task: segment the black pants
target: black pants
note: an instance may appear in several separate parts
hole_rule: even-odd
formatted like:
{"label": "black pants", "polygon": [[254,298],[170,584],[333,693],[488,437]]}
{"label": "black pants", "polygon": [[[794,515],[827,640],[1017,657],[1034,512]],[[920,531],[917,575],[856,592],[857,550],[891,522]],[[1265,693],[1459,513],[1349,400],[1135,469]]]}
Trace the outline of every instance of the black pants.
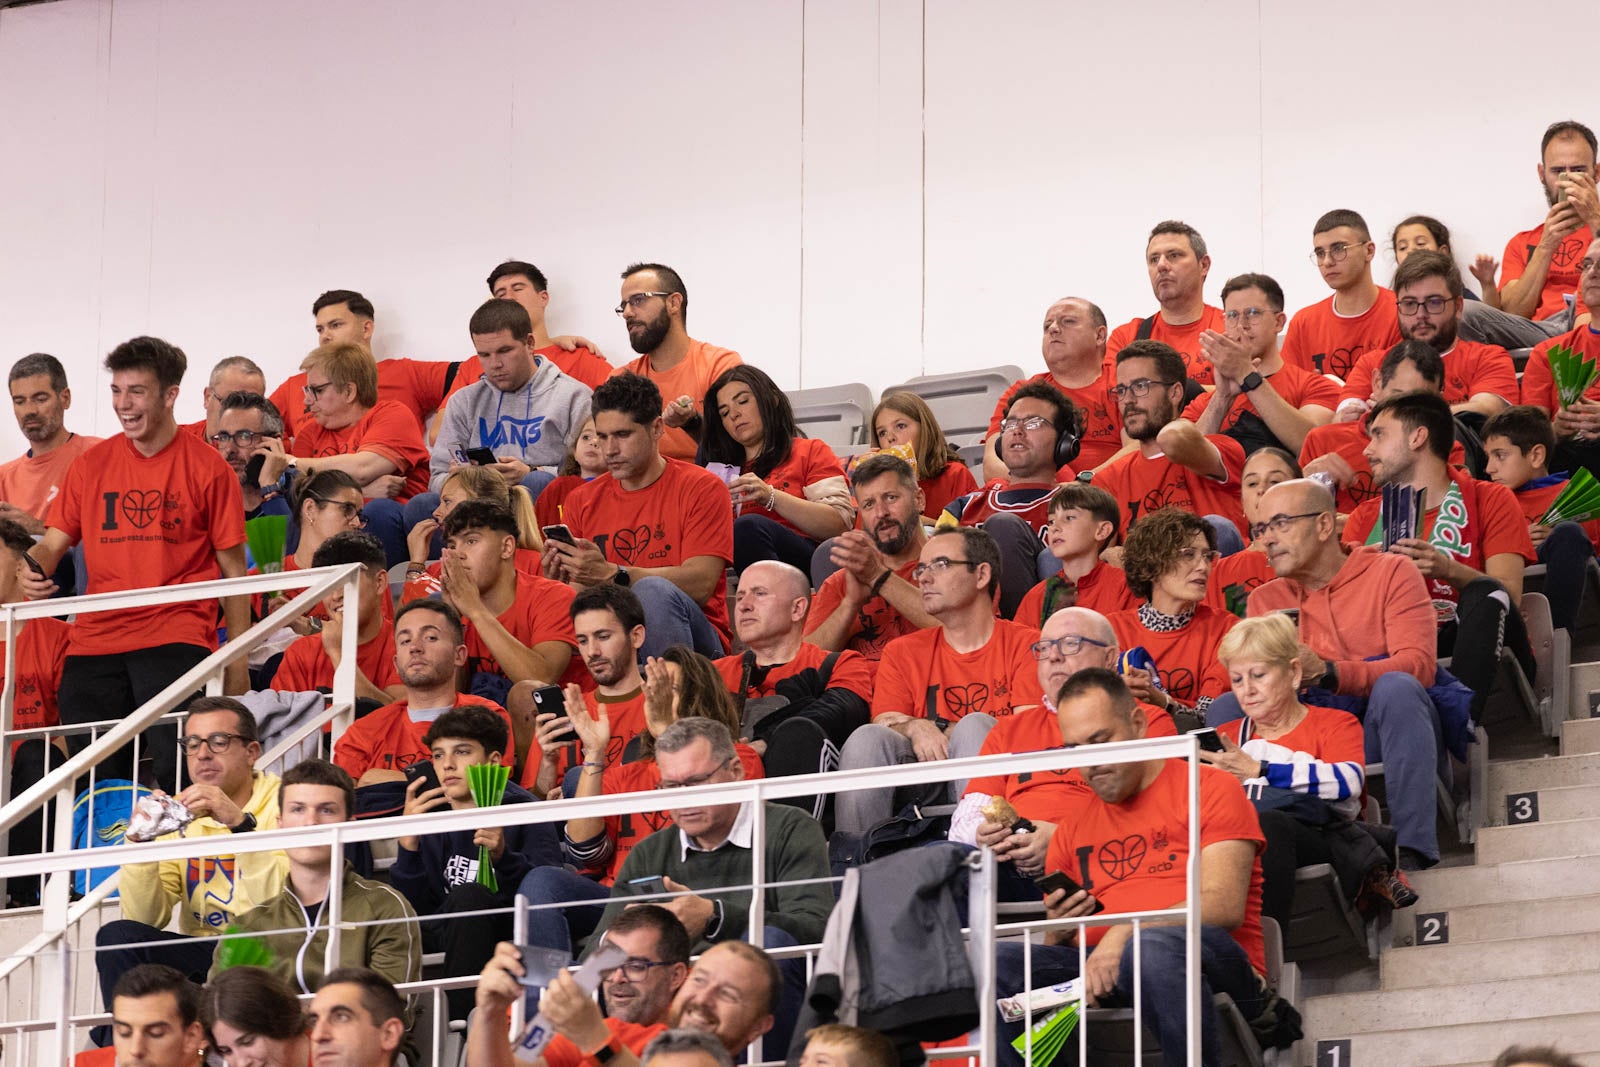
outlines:
{"label": "black pants", "polygon": [[[136,921],[119,919],[107,923],[97,931],[95,959],[104,1005],[108,1012],[111,1008],[114,988],[119,977],[133,967],[148,963],[162,964],[175,968],[200,985],[204,984],[213,960],[216,942],[163,931]],[[95,1044],[103,1048],[111,1043],[111,1027],[99,1025],[91,1033]]]}
{"label": "black pants", "polygon": [[[476,915],[465,919],[443,918],[460,913],[510,907],[486,888],[473,881],[451,888],[435,918],[424,920],[423,943],[427,951],[444,951],[446,973],[452,977],[472,976],[480,973],[492,957],[498,942],[513,940],[513,920],[509,911],[501,915]],[[476,990],[470,987],[446,992],[450,1019],[465,1021],[474,1007]]]}
{"label": "black pants", "polygon": [[1259,822],[1267,844],[1260,856],[1263,882],[1260,913],[1275,920],[1285,932],[1289,927],[1298,867],[1332,862],[1333,857],[1323,832],[1282,811],[1258,811]]}
{"label": "black pants", "polygon": [[[63,763],[66,758],[57,748],[43,740],[35,738],[25,741],[18,746],[12,763],[11,794],[14,798],[42,780],[49,770]],[[21,820],[10,830],[6,854],[11,856],[32,855],[46,851],[47,835],[54,833],[54,800]],[[38,876],[10,878],[6,887],[8,895],[19,904],[37,904],[41,884]]]}
{"label": "black pants", "polygon": [[[120,654],[65,657],[58,699],[62,723],[66,725],[126,718],[210,654],[209,648],[175,642]],[[152,784],[170,792],[176,790],[178,749],[176,726],[159,723],[141,735],[140,758]],[[139,782],[134,772],[132,745],[124,747],[101,764],[96,774],[100,780],[118,777]],[[89,746],[91,739],[86,733],[68,738],[69,748],[75,753]],[[198,690],[178,706],[199,694]]]}
{"label": "black pants", "polygon": [[1536,666],[1520,611],[1510,604],[1503,586],[1497,580],[1486,577],[1469,582],[1458,594],[1457,618],[1439,629],[1437,652],[1440,657],[1452,657],[1450,672],[1475,693],[1471,709],[1473,721],[1480,721],[1497,673],[1502,648],[1511,650],[1531,685],[1535,678]]}
{"label": "black pants", "polygon": [[1549,602],[1554,627],[1571,631],[1575,626],[1581,603],[1587,564],[1595,555],[1595,548],[1581,524],[1561,521],[1552,528],[1546,540],[1537,547],[1537,555],[1540,562],[1546,565],[1547,571],[1542,591]]}

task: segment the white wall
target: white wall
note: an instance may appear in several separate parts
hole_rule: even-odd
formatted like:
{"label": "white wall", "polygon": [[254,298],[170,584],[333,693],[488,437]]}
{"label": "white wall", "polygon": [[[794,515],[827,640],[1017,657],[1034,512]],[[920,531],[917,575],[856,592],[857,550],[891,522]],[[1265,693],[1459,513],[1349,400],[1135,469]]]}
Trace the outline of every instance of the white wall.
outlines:
{"label": "white wall", "polygon": [[[327,287],[360,288],[379,306],[379,354],[461,359],[488,268],[511,254],[538,263],[552,279],[551,326],[591,337],[616,360],[631,354],[613,314],[619,268],[632,259],[664,259],[686,276],[693,334],[738,349],[790,388],[861,379],[877,389],[909,376],[1005,362],[1034,365],[1041,310],[1068,291],[1091,296],[1118,322],[1153,308],[1142,266],[1143,236],[1157,219],[1180,216],[1206,233],[1214,259],[1208,296],[1233,272],[1268,269],[1298,307],[1326,295],[1306,255],[1311,221],[1328,207],[1355,207],[1379,231],[1417,210],[1451,223],[1460,254],[1502,250],[1507,236],[1543,217],[1533,173],[1539,132],[1556,117],[1600,122],[1543,92],[1517,93],[1503,70],[1506,34],[1563,21],[1570,8],[1539,0],[1508,23],[1501,4],[1346,0],[1334,12],[1307,4],[1177,0],[1095,5],[1044,0],[687,0],[683,3],[529,0],[61,0],[0,15],[0,364],[39,349],[63,357],[76,388],[75,427],[114,433],[98,360],[122,338],[150,331],[182,344],[194,365],[179,414],[197,418],[203,374],[216,359],[239,352],[286,376],[312,343],[309,301]],[[11,420],[0,419],[0,456],[23,447]]]}

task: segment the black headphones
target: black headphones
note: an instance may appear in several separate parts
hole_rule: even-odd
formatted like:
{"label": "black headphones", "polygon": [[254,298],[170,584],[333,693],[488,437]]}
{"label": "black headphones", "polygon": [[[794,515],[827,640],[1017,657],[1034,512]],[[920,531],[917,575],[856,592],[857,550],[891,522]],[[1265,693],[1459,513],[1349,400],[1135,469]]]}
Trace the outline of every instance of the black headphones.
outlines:
{"label": "black headphones", "polygon": [[[1083,414],[1070,400],[1066,400],[1066,407],[1071,413],[1071,424],[1066,427],[1058,427],[1054,450],[1055,465],[1058,469],[1068,465],[1079,456],[1083,423]],[[994,438],[993,449],[996,457],[1004,463],[1003,442],[1005,434],[1003,430]]]}

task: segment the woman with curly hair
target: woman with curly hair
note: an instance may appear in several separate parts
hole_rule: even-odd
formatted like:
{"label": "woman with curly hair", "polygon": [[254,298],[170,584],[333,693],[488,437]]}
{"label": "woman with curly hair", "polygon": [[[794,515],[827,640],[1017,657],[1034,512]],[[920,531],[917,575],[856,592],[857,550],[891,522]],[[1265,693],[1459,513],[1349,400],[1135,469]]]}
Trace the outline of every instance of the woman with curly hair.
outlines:
{"label": "woman with curly hair", "polygon": [[778,559],[806,572],[819,543],[852,527],[855,516],[841,462],[825,442],[801,437],[788,398],[761,369],[741,364],[726,371],[713,382],[704,399],[704,421],[697,463],[720,463],[740,472],[728,484],[734,512],[734,567],[737,573],[759,560]]}
{"label": "woman with curly hair", "polygon": [[1211,571],[1219,557],[1214,526],[1198,516],[1173,506],[1147,514],[1132,526],[1125,541],[1123,563],[1129,589],[1145,601],[1138,608],[1112,613],[1108,618],[1125,653],[1141,646],[1155,663],[1159,678],[1142,669],[1129,668],[1124,679],[1138,700],[1163,708],[1174,714],[1193,712],[1203,721],[1205,708],[1217,697],[1229,691],[1228,675],[1216,656],[1221,639],[1240,620],[1204,605]]}
{"label": "woman with curly hair", "polygon": [[894,391],[884,395],[872,412],[870,422],[874,444],[881,450],[898,445],[910,446],[919,486],[925,495],[923,520],[930,525],[950,501],[977,490],[979,486],[970,469],[956,450],[949,445],[933,411],[921,397],[909,391]]}

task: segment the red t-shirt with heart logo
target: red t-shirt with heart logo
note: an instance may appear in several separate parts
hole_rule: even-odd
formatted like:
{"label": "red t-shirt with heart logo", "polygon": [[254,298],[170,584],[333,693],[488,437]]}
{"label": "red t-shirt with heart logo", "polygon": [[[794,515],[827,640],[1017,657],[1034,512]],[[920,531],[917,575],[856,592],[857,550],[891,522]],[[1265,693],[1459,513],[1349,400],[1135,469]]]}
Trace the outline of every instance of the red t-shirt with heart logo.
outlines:
{"label": "red t-shirt with heart logo", "polygon": [[946,726],[971,713],[985,713],[997,717],[1009,716],[1016,707],[1042,703],[1043,696],[1030,646],[1039,639],[1038,629],[996,618],[991,638],[977,650],[963,654],[949,647],[942,627],[918,631],[889,642],[880,661],[872,702],[873,718],[893,712],[927,719]]}

